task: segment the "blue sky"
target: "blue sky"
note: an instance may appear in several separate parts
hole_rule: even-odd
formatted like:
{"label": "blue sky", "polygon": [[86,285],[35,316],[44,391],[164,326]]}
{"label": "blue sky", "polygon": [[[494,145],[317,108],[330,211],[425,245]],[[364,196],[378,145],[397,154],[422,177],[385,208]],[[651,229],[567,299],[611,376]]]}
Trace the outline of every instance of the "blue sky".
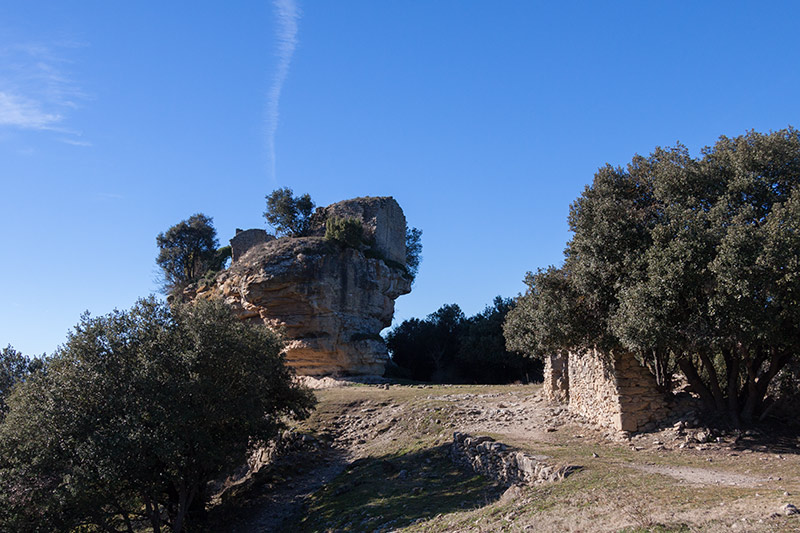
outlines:
{"label": "blue sky", "polygon": [[319,206],[361,195],[392,195],[399,201],[410,224],[423,230],[423,260],[414,291],[397,301],[396,321],[429,313],[446,303],[458,303],[468,315],[480,311],[496,295],[513,296],[523,289],[524,272],[560,262],[568,234],[566,219],[569,206],[604,163],[625,164],[634,154],[682,141],[694,154],[720,136],[800,126],[800,47],[796,38],[800,9],[795,2],[638,2],[430,1],[125,2],[6,2],[0,22],[0,194],[3,300],[0,310],[0,345],[11,344],[29,355],[53,351],[85,309],[98,316],[158,290],[155,235],[198,211],[211,216],[224,243],[238,228],[263,227],[264,196],[279,186],[310,193]]}

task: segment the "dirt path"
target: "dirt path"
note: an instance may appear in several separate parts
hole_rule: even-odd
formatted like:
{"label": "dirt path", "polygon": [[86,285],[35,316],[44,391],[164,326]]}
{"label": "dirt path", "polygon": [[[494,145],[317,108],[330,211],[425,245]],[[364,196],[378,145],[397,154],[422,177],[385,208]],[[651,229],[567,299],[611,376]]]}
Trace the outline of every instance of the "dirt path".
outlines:
{"label": "dirt path", "polygon": [[625,465],[626,466],[645,472],[665,475],[694,484],[717,485],[723,485],[745,487],[760,487],[772,480],[768,478],[729,473],[711,469],[662,465],[634,464]]}

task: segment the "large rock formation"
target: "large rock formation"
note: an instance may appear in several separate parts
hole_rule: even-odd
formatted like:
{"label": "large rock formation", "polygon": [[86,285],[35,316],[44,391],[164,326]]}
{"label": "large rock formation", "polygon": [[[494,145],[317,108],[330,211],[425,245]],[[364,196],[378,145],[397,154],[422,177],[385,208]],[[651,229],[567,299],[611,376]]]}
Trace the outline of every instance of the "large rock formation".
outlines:
{"label": "large rock formation", "polygon": [[[295,238],[287,237],[253,243],[252,247],[237,254],[236,260],[210,284],[196,289],[196,297],[222,296],[243,320],[263,323],[282,330],[287,341],[287,362],[303,375],[352,374],[383,374],[388,352],[379,332],[391,324],[395,298],[411,291],[411,280],[405,271],[405,218],[401,208],[392,197],[350,199],[318,210],[312,216],[311,236]],[[360,218],[367,243],[357,249],[324,239],[325,220],[330,216]]]}

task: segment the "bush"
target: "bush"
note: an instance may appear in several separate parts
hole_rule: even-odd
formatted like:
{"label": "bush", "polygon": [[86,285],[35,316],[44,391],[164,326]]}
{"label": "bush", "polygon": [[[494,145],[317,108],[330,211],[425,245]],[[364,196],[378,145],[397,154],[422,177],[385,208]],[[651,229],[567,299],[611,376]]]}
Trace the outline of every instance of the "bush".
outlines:
{"label": "bush", "polygon": [[335,241],[349,247],[357,248],[362,244],[364,234],[361,220],[356,218],[349,218],[331,217],[326,220],[326,229],[325,238],[329,240]]}
{"label": "bush", "polygon": [[283,426],[283,416],[305,417],[315,402],[312,393],[296,384],[281,355],[282,343],[273,331],[241,323],[221,301],[203,301],[170,309],[153,299],[141,300],[129,311],[116,311],[99,319],[84,315],[62,349],[47,362],[46,368],[15,388],[8,400],[10,409],[0,431],[0,531],[65,531],[80,530],[135,531],[147,524],[155,531],[182,531],[198,520],[204,508],[207,483],[244,461],[254,447],[274,437]]}

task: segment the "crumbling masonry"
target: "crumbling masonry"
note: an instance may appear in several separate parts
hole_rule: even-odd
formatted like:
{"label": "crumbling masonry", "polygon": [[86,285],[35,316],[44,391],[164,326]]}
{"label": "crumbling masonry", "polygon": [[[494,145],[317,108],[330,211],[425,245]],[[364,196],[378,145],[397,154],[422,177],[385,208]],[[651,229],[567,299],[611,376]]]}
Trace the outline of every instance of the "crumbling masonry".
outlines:
{"label": "crumbling masonry", "polygon": [[571,352],[567,354],[553,355],[545,360],[544,394],[549,400],[567,404],[570,411],[582,416],[594,424],[619,432],[647,431],[655,429],[657,422],[666,418],[668,411],[663,396],[657,389],[654,378],[635,358],[630,352],[614,352],[603,355],[594,349],[581,353]]}

